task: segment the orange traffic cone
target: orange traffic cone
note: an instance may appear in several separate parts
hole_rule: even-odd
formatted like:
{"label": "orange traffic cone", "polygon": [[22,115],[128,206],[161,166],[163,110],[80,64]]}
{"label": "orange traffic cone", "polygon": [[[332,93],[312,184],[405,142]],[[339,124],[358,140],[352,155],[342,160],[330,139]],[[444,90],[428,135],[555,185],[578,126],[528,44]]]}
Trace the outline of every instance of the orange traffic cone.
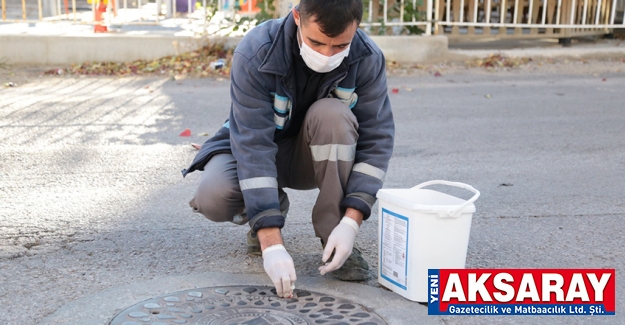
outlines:
{"label": "orange traffic cone", "polygon": [[106,5],[102,2],[100,2],[96,9],[95,14],[95,19],[94,32],[97,33],[102,33],[109,32],[107,28],[104,24],[102,14],[107,11],[106,10]]}

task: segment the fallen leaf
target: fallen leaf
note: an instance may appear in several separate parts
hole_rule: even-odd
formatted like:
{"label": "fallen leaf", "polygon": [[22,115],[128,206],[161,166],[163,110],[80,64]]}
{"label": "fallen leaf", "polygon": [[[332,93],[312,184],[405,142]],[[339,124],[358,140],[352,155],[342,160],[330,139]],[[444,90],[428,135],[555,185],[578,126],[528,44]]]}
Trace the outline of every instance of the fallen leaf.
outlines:
{"label": "fallen leaf", "polygon": [[491,95],[490,94],[486,94],[485,97],[486,98],[490,99],[491,97]]}
{"label": "fallen leaf", "polygon": [[605,82],[608,80],[605,78],[603,78],[602,81]]}
{"label": "fallen leaf", "polygon": [[392,93],[394,94],[398,94],[399,93],[399,89],[397,88],[392,88]]}
{"label": "fallen leaf", "polygon": [[209,134],[207,133],[201,133],[197,135],[201,136],[209,136]]}
{"label": "fallen leaf", "polygon": [[406,91],[411,92],[414,90],[411,88],[405,88]]}
{"label": "fallen leaf", "polygon": [[[470,61],[465,62],[465,66],[471,67],[498,68],[509,68],[516,67],[522,64],[526,64],[532,61],[532,59],[527,57],[525,58],[511,58],[498,54],[493,54],[483,59],[477,59]],[[542,65],[540,62],[537,64]]]}
{"label": "fallen leaf", "polygon": [[[87,62],[62,69],[58,68],[46,71],[44,74],[49,75],[72,74],[79,75],[109,75],[114,76],[137,75],[167,75],[176,80],[175,76],[179,76],[183,75],[203,77],[212,76],[221,76],[228,77],[230,73],[230,64],[232,56],[232,50],[227,50],[221,45],[213,45],[203,47],[197,50],[172,56],[168,56],[153,60],[139,60],[119,63],[115,62]],[[223,65],[221,69],[213,70],[207,62],[222,60]]]}
{"label": "fallen leaf", "polygon": [[441,77],[442,75],[440,72],[436,71],[434,75],[436,77]]}
{"label": "fallen leaf", "polygon": [[200,144],[192,143],[191,142],[191,146],[197,150],[200,150],[201,149],[201,145]]}
{"label": "fallen leaf", "polygon": [[180,132],[180,136],[184,137],[188,137],[191,136],[191,132],[190,129],[185,129],[181,134]]}

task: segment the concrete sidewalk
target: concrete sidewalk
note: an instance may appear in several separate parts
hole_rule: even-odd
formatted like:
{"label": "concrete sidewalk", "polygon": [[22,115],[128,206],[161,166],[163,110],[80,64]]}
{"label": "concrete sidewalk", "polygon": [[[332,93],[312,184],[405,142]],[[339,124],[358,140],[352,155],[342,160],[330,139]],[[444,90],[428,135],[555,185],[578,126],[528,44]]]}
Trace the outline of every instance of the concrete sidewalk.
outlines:
{"label": "concrete sidewalk", "polygon": [[573,39],[570,46],[566,47],[559,44],[557,39],[540,38],[534,39],[511,39],[507,40],[485,39],[464,40],[458,39],[449,42],[449,59],[466,57],[471,58],[483,58],[495,53],[510,57],[525,58],[570,58],[577,59],[581,58],[592,59],[625,58],[625,41],[618,39],[607,39],[597,36],[591,37],[583,37]]}
{"label": "concrete sidewalk", "polygon": [[[142,59],[149,60],[199,48],[204,45],[216,42],[222,43],[231,48],[235,47],[242,37],[201,37],[185,26],[122,26],[107,33],[94,33],[90,25],[75,25],[68,23],[38,23],[34,24],[22,23],[0,24],[0,58],[5,57],[13,64],[22,65],[68,65],[76,63],[100,61],[98,62],[124,62]],[[401,62],[429,62],[438,60],[443,56],[447,56],[447,38],[438,36],[426,37],[373,36],[374,41],[381,47],[389,59]]]}
{"label": "concrete sidewalk", "polygon": [[[91,26],[59,22],[57,23],[0,23],[0,58],[6,58],[9,63],[19,65],[67,65],[85,62],[126,62],[142,59],[151,60],[195,49],[214,42],[220,42],[231,48],[236,47],[241,37],[198,37],[186,26],[122,26],[107,33],[93,33]],[[558,57],[585,58],[620,57],[625,56],[625,42],[584,38],[574,42],[573,46],[564,48],[551,39],[536,39],[521,41],[508,41],[494,42],[487,40],[472,41],[463,45],[455,41],[450,44],[446,36],[372,36],[372,38],[384,52],[387,60],[405,63],[426,63],[448,61],[459,61],[475,58],[483,58],[494,53],[515,57],[551,58]]]}

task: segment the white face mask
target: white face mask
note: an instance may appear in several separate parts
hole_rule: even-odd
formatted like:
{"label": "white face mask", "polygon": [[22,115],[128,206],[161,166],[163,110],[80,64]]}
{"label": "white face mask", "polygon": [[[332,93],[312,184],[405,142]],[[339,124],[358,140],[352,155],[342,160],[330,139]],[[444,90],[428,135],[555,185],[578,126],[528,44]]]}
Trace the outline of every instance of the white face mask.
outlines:
{"label": "white face mask", "polygon": [[344,58],[348,56],[351,44],[344,50],[334,55],[329,57],[319,53],[314,50],[305,43],[303,37],[301,33],[301,20],[300,22],[300,26],[298,29],[301,40],[300,47],[300,54],[308,67],[314,71],[320,73],[324,73],[329,72],[335,69],[340,65]]}

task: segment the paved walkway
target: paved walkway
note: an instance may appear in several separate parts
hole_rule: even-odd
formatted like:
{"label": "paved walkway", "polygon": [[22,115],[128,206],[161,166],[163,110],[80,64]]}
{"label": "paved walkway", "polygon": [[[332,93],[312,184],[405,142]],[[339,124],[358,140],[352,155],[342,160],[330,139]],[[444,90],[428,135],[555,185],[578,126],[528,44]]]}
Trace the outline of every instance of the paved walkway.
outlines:
{"label": "paved walkway", "polygon": [[[8,45],[0,50],[0,58],[5,57],[14,64],[67,65],[84,62],[103,61],[127,62],[142,59],[154,59],[194,49],[209,42],[222,42],[228,47],[235,47],[240,40],[241,32],[231,32],[229,37],[223,37],[225,30],[218,31],[217,25],[208,25],[209,35],[222,35],[217,37],[205,37],[205,27],[202,20],[195,19],[191,21],[184,18],[162,20],[159,26],[141,25],[111,25],[109,33],[94,33],[91,25],[72,24],[71,22],[11,23],[0,23],[0,42]],[[566,56],[572,58],[625,57],[625,43],[620,40],[607,40],[591,37],[574,39],[571,47],[565,48],[557,44],[557,39],[536,39],[493,41],[494,40],[449,41],[443,36],[421,37],[388,37],[372,36],[386,55],[387,59],[413,63],[438,62],[448,60],[461,61],[472,58],[483,58],[495,53],[512,57],[553,58]]]}

